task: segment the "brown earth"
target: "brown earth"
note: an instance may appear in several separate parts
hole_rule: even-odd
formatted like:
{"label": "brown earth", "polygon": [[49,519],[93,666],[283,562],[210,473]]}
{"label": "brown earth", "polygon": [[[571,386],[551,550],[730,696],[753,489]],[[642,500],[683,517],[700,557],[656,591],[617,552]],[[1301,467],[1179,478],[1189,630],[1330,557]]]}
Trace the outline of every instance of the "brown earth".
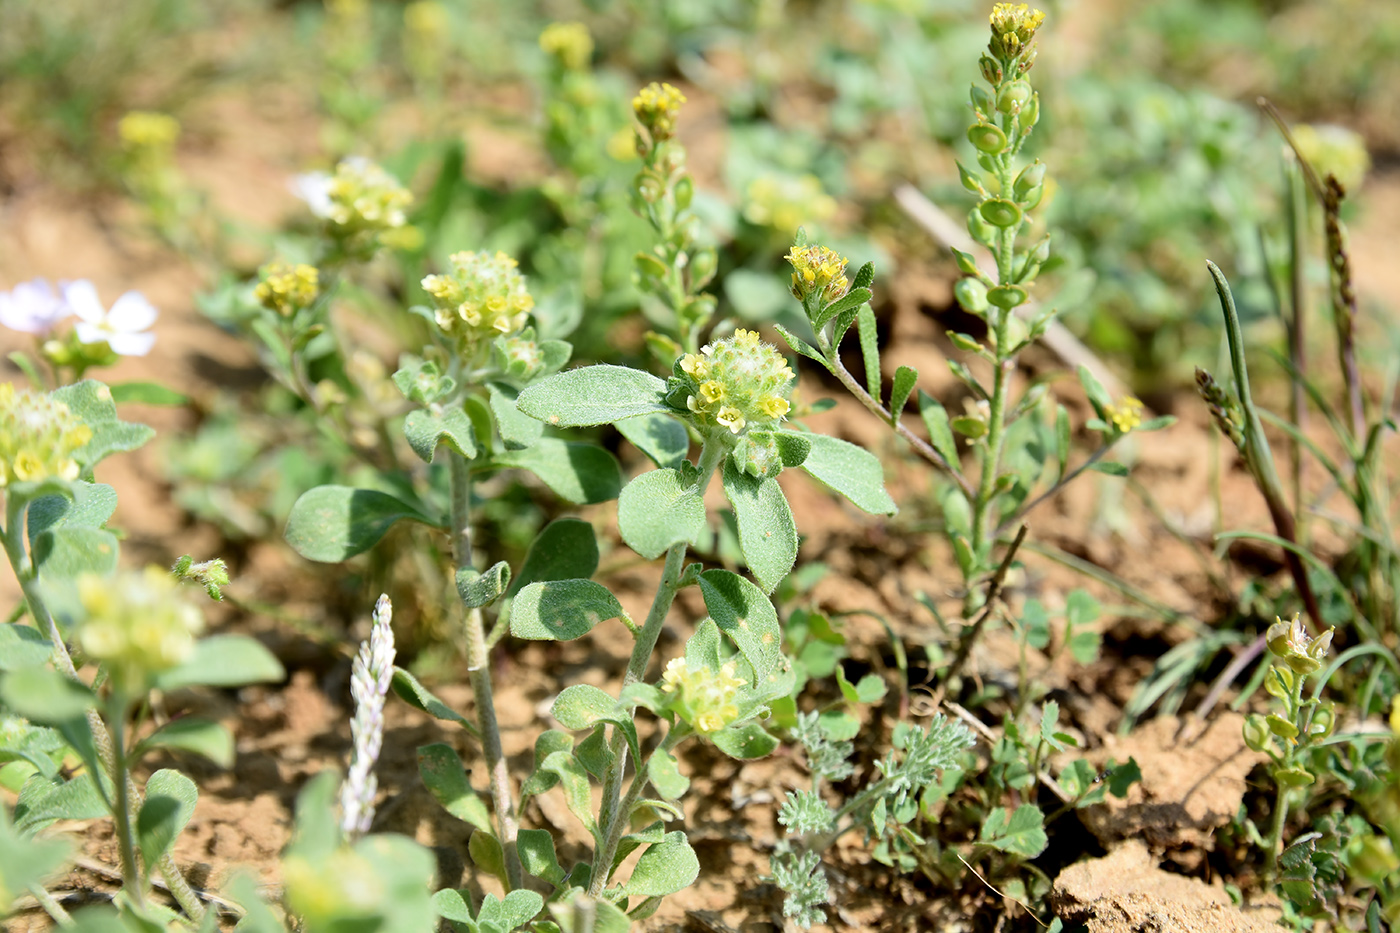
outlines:
{"label": "brown earth", "polygon": [[[1121,576],[1147,597],[1183,614],[1174,625],[1111,610],[1097,623],[1106,636],[1105,657],[1087,667],[1036,655],[1026,661],[1038,682],[1057,692],[1092,761],[1136,756],[1146,778],[1126,799],[1083,814],[1085,822],[1105,846],[1141,833],[1148,843],[1125,841],[1105,858],[1073,865],[1057,878],[1053,903],[1060,916],[1095,930],[1263,930],[1274,915],[1233,909],[1221,889],[1156,868],[1162,849],[1208,851],[1213,829],[1234,816],[1253,757],[1239,747],[1238,717],[1220,714],[1184,749],[1176,745],[1179,721],[1163,717],[1117,739],[1121,710],[1156,658],[1114,653],[1133,637],[1173,645],[1214,620],[1248,573],[1281,567],[1277,555],[1246,550],[1247,567],[1212,557],[1210,535],[1217,527],[1268,530],[1267,513],[1249,481],[1211,438],[1212,428],[1192,395],[1169,399],[1181,422],[1161,433],[1137,437],[1120,458],[1134,464],[1134,488],[1104,476],[1087,479],[1031,516],[1031,541],[1054,546]],[[175,854],[200,885],[217,891],[230,872],[246,867],[273,891],[297,791],[311,774],[344,766],[350,748],[347,652],[314,646],[268,619],[225,610],[215,622],[264,637],[289,663],[287,683],[215,696],[183,694],[164,697],[163,714],[197,709],[226,723],[237,737],[238,762],[226,773],[191,759],[154,760],[150,767],[178,766],[196,778],[202,791],[199,807]],[[203,319],[192,306],[203,272],[143,234],[137,213],[115,198],[73,199],[34,177],[20,179],[0,202],[0,288],[35,276],[91,278],[108,301],[127,289],[141,289],[162,311],[154,353],[99,374],[112,381],[153,377],[204,401],[263,379],[250,350]],[[955,624],[961,595],[948,548],[919,530],[928,475],[867,412],[845,403],[810,424],[902,461],[889,481],[906,514],[882,521],[857,513],[800,477],[783,480],[804,536],[802,561],[823,560],[833,569],[811,595],[825,611],[877,613],[916,657],[925,642],[945,639],[916,597],[929,596]],[[685,820],[703,867],[698,885],[669,900],[649,928],[723,931],[786,928],[775,891],[761,880],[776,839],[775,802],[806,775],[787,750],[761,762],[737,763],[693,744],[681,764],[694,781]],[[267,227],[293,206],[284,181],[315,152],[302,103],[253,106],[234,100],[215,100],[201,125],[234,127],[181,149],[180,166],[224,214],[251,225]],[[836,898],[833,929],[969,929],[975,913],[1016,915],[1015,903],[973,887],[957,898],[930,899],[929,886],[876,865],[858,839],[847,837],[828,856]],[[580,642],[498,651],[498,701],[514,773],[527,768],[532,737],[548,724],[548,703],[563,684],[582,682],[616,690],[626,661],[622,631],[605,625]],[[447,872],[468,864],[463,833],[423,792],[415,769],[418,745],[451,742],[470,765],[474,752],[462,733],[392,704],[379,772],[382,798],[375,829],[404,832],[440,849]],[[178,553],[215,554],[221,537],[171,504],[157,443],[104,465],[100,479],[117,487],[122,500],[113,524],[127,531],[126,562],[170,562]],[[932,270],[907,267],[889,277],[887,366],[913,365],[924,374],[923,388],[957,408],[957,390],[943,362],[950,351],[936,314],[949,304],[949,285]],[[1400,266],[1388,261],[1400,229],[1400,173],[1374,178],[1352,240],[1359,287],[1369,305],[1400,292]],[[272,600],[315,573],[278,542],[255,548],[230,590],[245,599]],[[1057,606],[1068,589],[1085,585],[1112,608],[1124,597],[1034,552],[1008,583],[1012,604],[1033,595]],[[54,885],[56,893],[111,892],[116,856],[108,823],[64,826],[82,841],[87,864]],[[643,614],[656,569],[629,564],[614,532],[606,533],[604,566],[622,567],[610,580],[630,612]],[[974,653],[970,672],[986,682],[1014,681],[1021,658],[1009,633],[993,630]],[[889,634],[872,615],[856,614],[845,620],[855,659],[879,668],[889,664]],[[582,843],[578,825],[558,800],[545,794],[524,814],[528,825],[553,827],[572,844]],[[173,437],[194,427],[191,411],[133,407],[123,413]],[[467,688],[445,679],[433,687],[456,710],[471,708]],[[1216,514],[1208,481],[1212,457],[1220,468],[1224,514]],[[44,915],[32,910],[12,920],[10,930],[48,929]],[[0,571],[0,603],[13,604],[18,591],[8,570]],[[804,375],[802,393],[809,398],[836,393]],[[1074,390],[1061,392],[1080,421],[1087,406]],[[684,599],[677,614],[692,623],[701,609]],[[514,152],[508,133],[499,147],[475,146],[473,152]],[[0,352],[21,347],[16,334],[0,333]],[[1055,362],[1033,352],[1025,361],[1033,372]],[[662,642],[663,655],[679,649],[682,631]],[[603,528],[610,521],[607,507],[590,513]],[[337,620],[358,634],[365,620]]]}

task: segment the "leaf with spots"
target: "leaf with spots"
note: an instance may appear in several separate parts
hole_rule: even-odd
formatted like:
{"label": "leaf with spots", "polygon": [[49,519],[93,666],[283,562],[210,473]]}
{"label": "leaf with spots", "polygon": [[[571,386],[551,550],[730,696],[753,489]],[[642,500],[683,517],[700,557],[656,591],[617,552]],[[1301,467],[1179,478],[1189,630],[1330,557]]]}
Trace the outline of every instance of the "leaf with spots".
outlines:
{"label": "leaf with spots", "polygon": [[781,658],[781,634],[776,612],[766,596],[754,584],[735,573],[720,569],[713,569],[700,574],[700,584],[707,610],[719,629],[732,641],[752,667],[757,679],[762,681],[775,669]]}
{"label": "leaf with spots", "polygon": [[585,635],[600,622],[625,616],[625,612],[616,598],[603,586],[590,580],[573,579],[532,583],[521,590],[515,597],[510,614],[510,630],[516,637],[537,640],[571,640]]}

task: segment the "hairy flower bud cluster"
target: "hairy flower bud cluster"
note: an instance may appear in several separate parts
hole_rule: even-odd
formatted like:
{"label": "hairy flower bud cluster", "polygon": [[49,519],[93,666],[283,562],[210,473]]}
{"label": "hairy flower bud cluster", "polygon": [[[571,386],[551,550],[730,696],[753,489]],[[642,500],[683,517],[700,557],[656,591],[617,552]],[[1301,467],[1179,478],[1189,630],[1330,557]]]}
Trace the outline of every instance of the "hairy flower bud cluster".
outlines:
{"label": "hairy flower bud cluster", "polygon": [[706,667],[691,670],[685,658],[674,658],[667,666],[662,678],[661,691],[672,698],[668,707],[701,734],[710,734],[725,728],[738,718],[737,692],[746,682],[737,675],[737,666],[733,661],[723,664],[718,672]]}
{"label": "hairy flower bud cluster", "polygon": [[502,252],[495,253],[459,252],[451,256],[452,271],[448,274],[426,276],[421,285],[433,299],[435,321],[444,333],[456,339],[464,352],[470,353],[485,340],[516,333],[525,328],[528,312],[535,306],[516,261]]}
{"label": "hairy flower bud cluster", "polygon": [[28,390],[16,390],[11,383],[0,384],[0,489],[14,482],[36,482],[52,477],[68,480],[76,479],[81,469],[73,455],[91,440],[92,432],[66,405],[46,395]]}
{"label": "hairy flower bud cluster", "polygon": [[828,304],[845,296],[850,288],[845,272],[848,260],[827,247],[816,245],[806,246],[793,246],[785,258],[794,269],[791,282],[791,293],[800,301],[806,302],[809,295],[820,294],[822,304]]}
{"label": "hairy flower bud cluster", "polygon": [[348,838],[368,832],[374,815],[374,798],[377,791],[377,779],[373,771],[382,746],[385,700],[392,680],[396,653],[392,628],[392,605],[387,595],[381,595],[375,606],[370,640],[362,643],[352,666],[351,690],[356,708],[352,724],[353,748],[350,770],[341,789],[342,830]]}
{"label": "hairy flower bud cluster", "polygon": [[632,101],[633,111],[641,125],[648,131],[654,144],[674,137],[681,104],[686,102],[684,95],[676,88],[668,83],[653,82],[641,90]]}
{"label": "hairy flower bud cluster", "polygon": [[1029,50],[1036,33],[1044,21],[1044,13],[1039,10],[1031,10],[1027,4],[997,3],[990,16],[992,36],[990,47],[991,53],[1003,62],[1009,61]]}
{"label": "hairy flower bud cluster", "polygon": [[413,201],[411,193],[379,165],[364,157],[349,157],[339,162],[333,175],[321,171],[299,176],[293,183],[293,191],[306,201],[312,213],[326,221],[329,233],[340,240],[360,235],[377,235],[406,225],[405,210]]}
{"label": "hairy flower bud cluster", "polygon": [[78,629],[78,642],[89,657],[107,664],[115,683],[126,689],[140,690],[148,674],[171,668],[187,659],[194,649],[195,637],[204,627],[203,617],[197,609],[185,600],[174,577],[160,567],[150,566],[139,572],[127,571],[108,577],[86,573],[77,579],[77,591],[85,616]]}
{"label": "hairy flower bud cluster", "polygon": [[289,318],[311,305],[319,295],[319,272],[315,267],[305,264],[292,265],[280,262],[275,262],[261,268],[260,273],[261,280],[254,290],[255,297],[267,309]]}
{"label": "hairy flower bud cluster", "polygon": [[790,409],[786,394],[794,376],[782,355],[773,346],[761,342],[758,333],[740,329],[731,336],[704,346],[699,354],[685,354],[675,365],[668,395],[674,404],[682,401],[702,429],[724,428],[736,436],[749,427],[767,427],[782,419]]}
{"label": "hairy flower bud cluster", "polygon": [[594,44],[586,26],[577,22],[557,22],[551,24],[544,29],[539,38],[539,47],[567,71],[581,71],[587,68],[591,60]]}
{"label": "hairy flower bud cluster", "polygon": [[1105,411],[1106,417],[1120,433],[1127,433],[1141,425],[1144,406],[1142,402],[1133,396],[1125,396],[1118,404],[1106,406]]}

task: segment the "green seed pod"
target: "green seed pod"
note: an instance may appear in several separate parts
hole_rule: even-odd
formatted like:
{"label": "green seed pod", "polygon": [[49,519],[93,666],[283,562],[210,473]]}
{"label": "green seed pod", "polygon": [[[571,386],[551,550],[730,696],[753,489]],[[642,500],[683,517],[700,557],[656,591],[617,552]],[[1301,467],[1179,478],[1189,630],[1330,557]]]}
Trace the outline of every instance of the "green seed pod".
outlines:
{"label": "green seed pod", "polygon": [[687,210],[692,203],[694,192],[694,185],[690,175],[684,175],[676,183],[674,189],[674,198],[677,210]]}
{"label": "green seed pod", "polygon": [[1008,228],[1018,225],[1023,219],[1021,208],[1013,202],[1005,199],[990,199],[982,203],[979,207],[979,212],[984,220],[998,227]]}
{"label": "green seed pod", "polygon": [[955,256],[956,263],[960,271],[966,275],[974,276],[980,279],[985,277],[978,267],[974,258],[971,254],[963,252],[955,248],[951,248]]}
{"label": "green seed pod", "polygon": [[1299,731],[1296,725],[1277,713],[1267,715],[1266,721],[1269,728],[1272,733],[1284,739],[1292,739],[1297,737]]}
{"label": "green seed pod", "polygon": [[1022,170],[1013,184],[1013,192],[1017,200],[1024,201],[1032,190],[1039,188],[1043,185],[1046,172],[1045,164],[1037,160]]}
{"label": "green seed pod", "polygon": [[640,251],[634,255],[634,263],[638,273],[644,281],[649,278],[659,280],[663,280],[667,273],[667,267],[659,258],[649,253]]}
{"label": "green seed pod", "polygon": [[997,234],[997,228],[986,222],[978,210],[969,211],[967,224],[969,233],[975,241],[991,249],[995,242]]}
{"label": "green seed pod", "polygon": [[1029,133],[1039,121],[1039,93],[1033,93],[1030,99],[1021,109],[1019,115],[1021,126],[1024,132]]}
{"label": "green seed pod", "polygon": [[[974,338],[969,335],[948,330],[947,335],[956,348],[962,351],[976,353],[984,352],[985,348]],[[986,306],[984,298],[983,305],[984,310]],[[976,281],[966,279],[962,281]]]}
{"label": "green seed pod", "polygon": [[975,278],[963,278],[958,281],[954,287],[954,294],[960,306],[966,311],[973,314],[980,315],[984,313],[988,307],[987,288],[982,282]]}
{"label": "green seed pod", "polygon": [[1273,776],[1278,783],[1288,788],[1306,787],[1314,783],[1315,779],[1309,772],[1302,768],[1279,768],[1274,770]]}
{"label": "green seed pod", "polygon": [[1000,85],[1003,77],[1003,70],[1001,64],[987,54],[983,54],[979,61],[979,65],[982,75],[987,82],[995,87]]}
{"label": "green seed pod", "polygon": [[1022,107],[1031,100],[1033,93],[1030,84],[1022,79],[1007,83],[999,92],[997,98],[997,107],[1001,112],[1009,114],[1018,113]]}
{"label": "green seed pod", "polygon": [[1308,735],[1315,738],[1325,738],[1331,734],[1335,727],[1336,720],[1335,703],[1326,702],[1319,705],[1308,725]]}
{"label": "green seed pod", "polygon": [[995,126],[987,123],[980,123],[968,129],[967,138],[980,152],[992,155],[1002,152],[1006,146],[1006,137],[1002,130]]}
{"label": "green seed pod", "polygon": [[1268,746],[1270,731],[1263,716],[1256,714],[1250,714],[1246,719],[1243,726],[1243,737],[1246,744],[1253,751],[1262,751]]}
{"label": "green seed pod", "polygon": [[714,248],[706,247],[696,251],[691,260],[690,268],[691,286],[694,291],[704,287],[714,276],[717,266],[717,257]]}
{"label": "green seed pod", "polygon": [[1006,310],[1014,309],[1028,300],[1028,295],[1025,289],[1015,285],[1001,285],[989,290],[987,296],[989,302],[993,305]]}
{"label": "green seed pod", "polygon": [[972,84],[970,95],[971,102],[975,112],[984,120],[993,112],[993,102],[991,96],[979,86]]}
{"label": "green seed pod", "polygon": [[965,189],[975,194],[985,195],[985,190],[983,186],[981,177],[969,171],[960,162],[956,162],[961,183]]}

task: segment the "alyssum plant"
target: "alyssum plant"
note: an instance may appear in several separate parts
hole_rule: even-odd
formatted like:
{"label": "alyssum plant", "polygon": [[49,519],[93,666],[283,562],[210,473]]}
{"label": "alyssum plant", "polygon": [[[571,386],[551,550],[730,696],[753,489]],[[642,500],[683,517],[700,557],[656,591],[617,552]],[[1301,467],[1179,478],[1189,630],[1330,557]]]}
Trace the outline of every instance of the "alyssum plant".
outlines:
{"label": "alyssum plant", "polygon": [[[776,478],[786,468],[800,468],[872,513],[893,512],[877,458],[852,444],[785,425],[793,374],[780,353],[742,329],[676,356],[668,379],[622,366],[596,365],[559,373],[571,352],[567,342],[537,341],[528,325],[531,298],[512,260],[500,254],[464,253],[454,256],[452,271],[423,281],[434,306],[415,310],[434,323],[436,341],[419,356],[405,356],[393,379],[413,406],[402,426],[408,443],[423,461],[447,460],[446,515],[430,514],[431,489],[409,500],[378,490],[320,486],[299,499],[288,524],[288,541],[313,560],[340,560],[371,547],[396,520],[407,518],[443,529],[451,542],[476,719],[468,722],[400,669],[393,674],[395,692],[432,715],[459,723],[479,744],[490,807],[478,795],[453,750],[440,744],[419,749],[422,779],[448,810],[475,827],[469,850],[479,869],[498,878],[507,899],[475,904],[467,888],[438,891],[435,908],[461,929],[475,929],[507,905],[512,925],[536,920],[539,929],[617,928],[654,911],[663,897],[693,883],[700,867],[683,831],[671,829],[690,781],[679,772],[675,751],[685,740],[703,740],[736,759],[766,755],[779,743],[761,724],[770,702],[793,692],[793,677],[770,593],[793,567],[798,549],[796,522]],[[534,472],[561,496],[582,503],[618,497],[618,525],[623,541],[643,558],[664,562],[647,618],[633,621],[608,589],[590,579],[599,559],[592,529],[581,521],[560,518],[543,531],[516,572],[500,561],[482,570],[473,529],[477,477],[516,466]],[[567,686],[551,706],[560,728],[541,732],[535,743],[534,768],[519,781],[506,768],[493,696],[491,650],[506,637],[557,640],[579,638],[610,619],[618,619],[634,640],[623,683],[617,696],[588,685]],[[528,798],[557,789],[593,840],[590,856],[574,865],[561,865],[549,830],[520,826]],[[694,546],[713,537],[704,493],[717,480],[729,502],[747,575],[687,560]],[[654,682],[647,677],[678,590],[698,586],[709,615]],[[656,466],[622,485],[616,461],[591,444],[548,436],[547,429],[589,427],[614,423]],[[657,261],[675,268],[642,279],[648,288],[692,290],[688,238],[672,238],[663,222]],[[656,86],[640,94],[633,108],[649,139],[665,139],[681,98]],[[919,757],[925,781],[967,734],[940,721],[918,743],[943,750]],[[641,742],[635,719],[644,708],[664,726],[650,743]],[[624,859],[642,849],[625,883],[613,877]],[[643,203],[652,183],[645,170],[636,181]],[[601,803],[595,811],[590,788],[601,784]]]}
{"label": "alyssum plant", "polygon": [[61,928],[110,929],[110,918],[89,912],[75,920],[42,882],[68,860],[68,844],[41,834],[58,820],[110,817],[115,823],[122,882],[115,922],[127,929],[162,929],[177,916],[150,897],[153,877],[158,873],[190,922],[212,928],[213,920],[170,856],[172,846],[193,813],[198,794],[194,781],[174,769],[160,769],[139,786],[133,774],[143,758],[157,749],[200,755],[225,768],[233,762],[234,738],[222,724],[192,716],[167,720],[155,713],[149,694],[196,686],[230,687],[282,678],[281,665],[257,642],[241,635],[200,638],[202,615],[180,592],[179,579],[197,582],[216,598],[228,578],[221,561],[195,563],[184,557],[172,572],[150,566],[143,572],[119,571],[119,539],[106,526],[118,502],[114,488],[94,481],[93,469],[109,455],[141,447],[154,433],[147,426],[120,421],[108,386],[88,380],[44,394],[0,384],[0,492],[4,499],[3,545],[24,597],[7,624],[0,625],[0,783],[19,794],[13,817],[0,810],[0,914],[26,890]]}

